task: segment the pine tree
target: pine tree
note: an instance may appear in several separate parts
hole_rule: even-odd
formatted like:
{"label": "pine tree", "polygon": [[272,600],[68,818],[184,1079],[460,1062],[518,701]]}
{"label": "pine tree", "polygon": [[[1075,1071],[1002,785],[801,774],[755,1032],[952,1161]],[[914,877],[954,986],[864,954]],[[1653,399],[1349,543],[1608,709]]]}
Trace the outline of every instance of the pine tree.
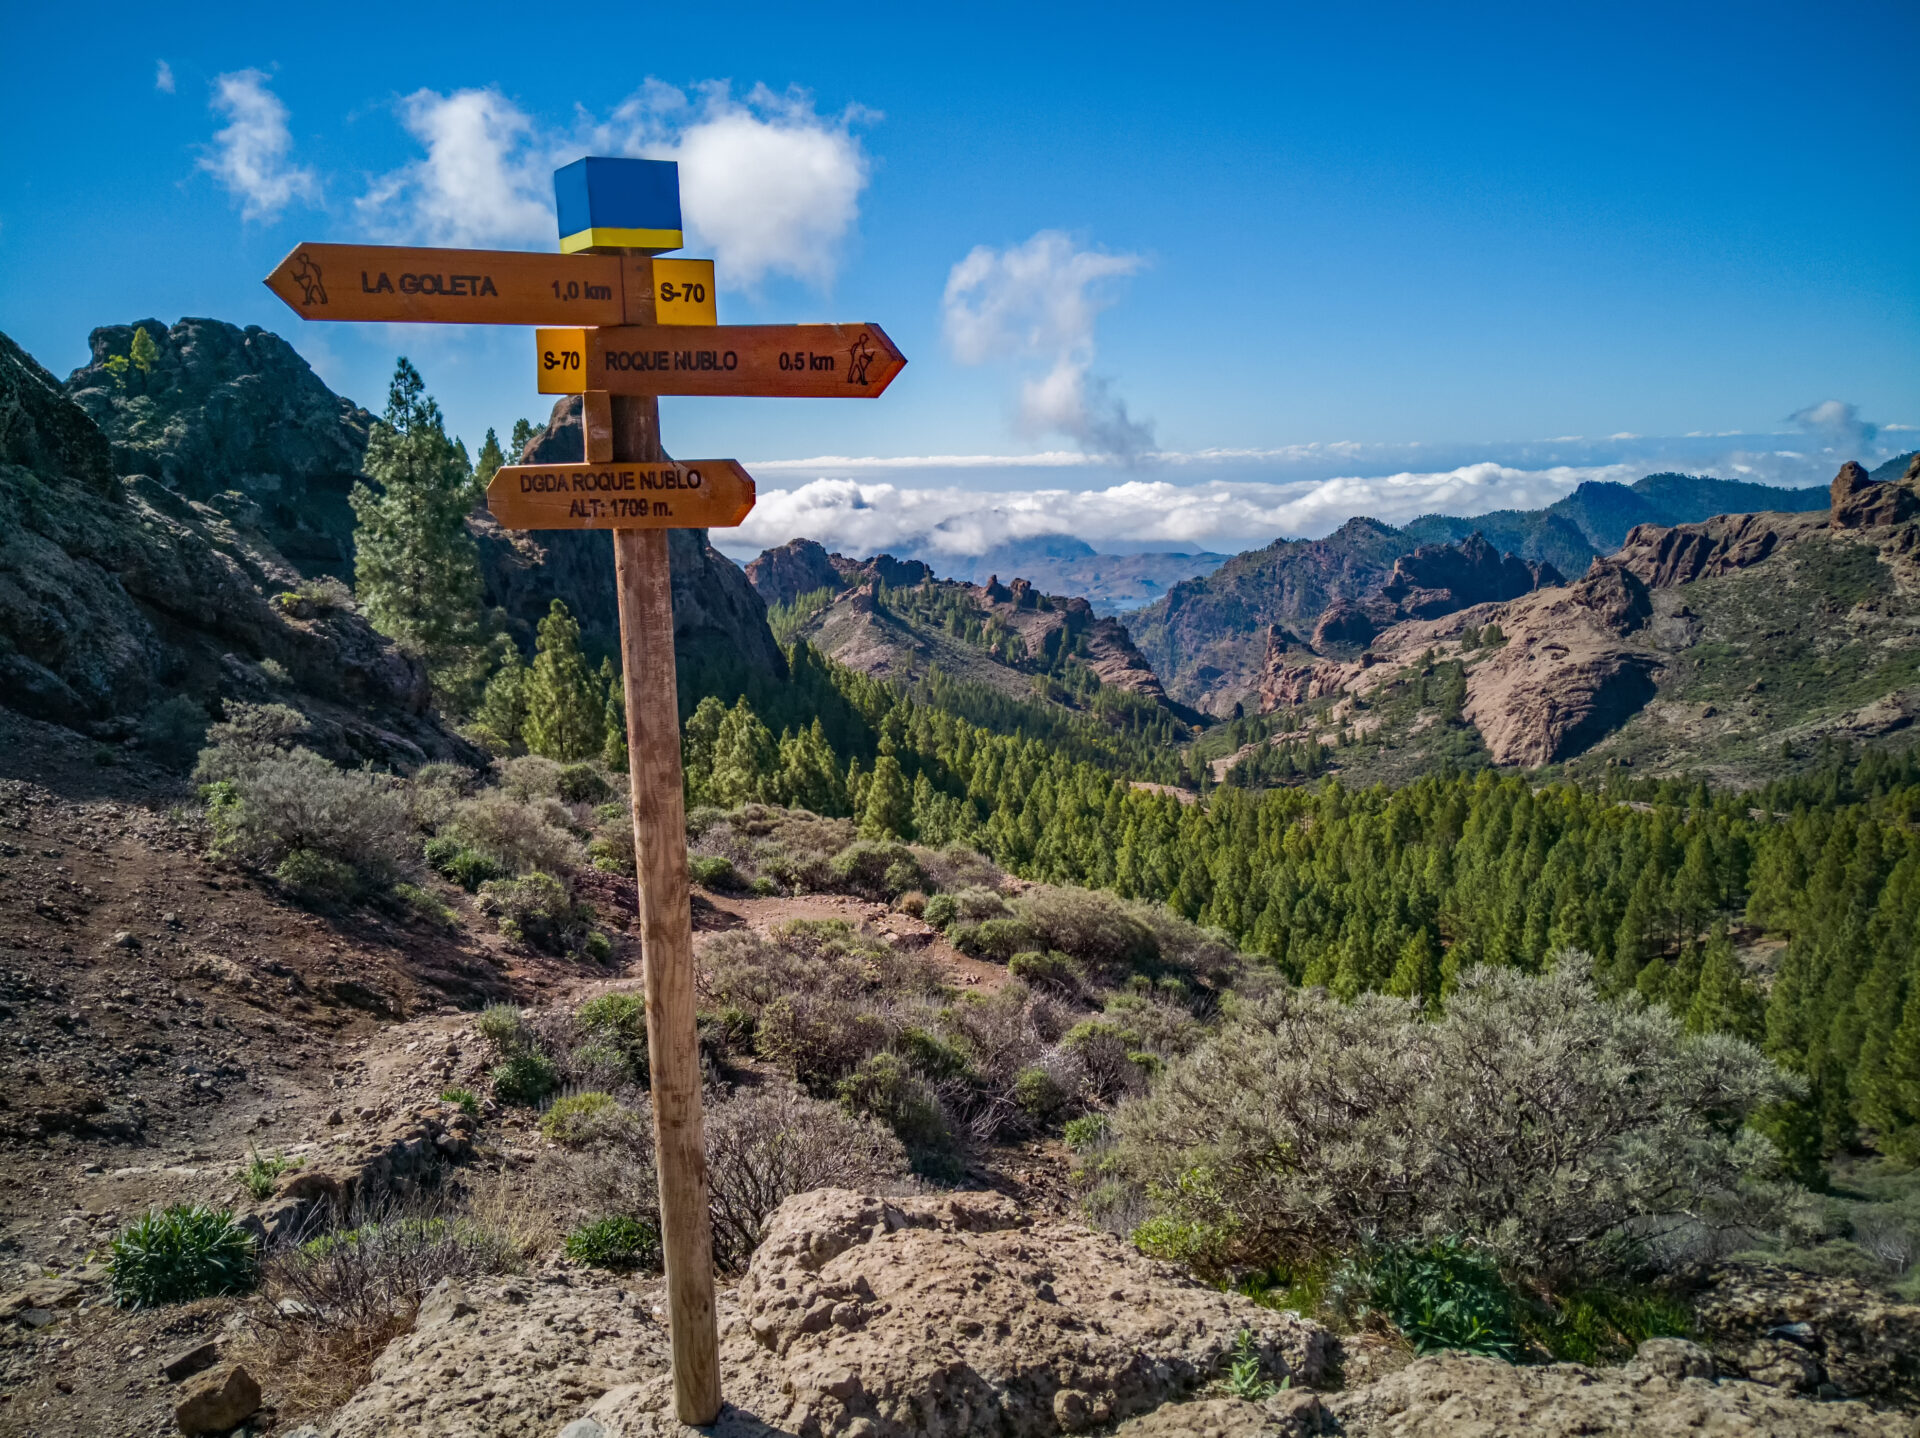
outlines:
{"label": "pine tree", "polygon": [[527,713],[527,688],[528,672],[516,645],[508,644],[500,666],[488,681],[476,716],[480,724],[509,746],[521,744]]}
{"label": "pine tree", "polygon": [[144,326],[136,327],[131,343],[128,358],[132,367],[141,372],[143,389],[151,382],[152,370],[159,353],[157,345]]}
{"label": "pine tree", "polygon": [[508,449],[512,462],[517,463],[521,461],[527,447],[540,432],[542,427],[525,418],[516,420],[511,433]]}
{"label": "pine tree", "polygon": [[772,734],[743,695],[720,723],[714,742],[710,788],[712,802],[727,807],[769,799],[778,769],[778,746]]}
{"label": "pine tree", "polygon": [[877,759],[867,790],[861,817],[860,831],[863,837],[874,839],[907,837],[911,829],[912,797],[897,759],[892,753],[883,753]]}
{"label": "pine tree", "polygon": [[1693,998],[1682,1014],[1689,1033],[1724,1032],[1757,1043],[1764,1036],[1764,1002],[1744,974],[1724,924],[1716,924],[1707,944]]}
{"label": "pine tree", "polygon": [[625,773],[629,766],[628,740],[622,679],[613,666],[611,657],[603,660],[599,678],[605,689],[604,717],[605,733],[601,755],[602,764],[613,773]]}
{"label": "pine tree", "polygon": [[579,648],[579,626],[561,600],[555,598],[539,627],[536,655],[527,680],[527,715],[522,734],[530,751],[567,763],[598,755],[604,742],[604,698]]}
{"label": "pine tree", "polygon": [[475,467],[474,481],[477,488],[483,492],[496,473],[506,462],[506,456],[500,445],[495,430],[489,426],[479,451]]}
{"label": "pine tree", "polygon": [[709,695],[702,698],[692,714],[682,725],[682,763],[686,805],[688,809],[714,803],[712,780],[716,746],[720,729],[728,711],[715,696]]}
{"label": "pine tree", "polygon": [[356,591],[361,604],[376,629],[424,656],[443,701],[459,702],[479,680],[485,653],[478,640],[481,586],[476,547],[464,524],[472,503],[471,470],[463,449],[446,435],[439,410],[415,368],[403,357],[397,365],[384,418],[376,424],[367,449],[366,470],[380,490],[356,483],[349,498],[356,516]]}

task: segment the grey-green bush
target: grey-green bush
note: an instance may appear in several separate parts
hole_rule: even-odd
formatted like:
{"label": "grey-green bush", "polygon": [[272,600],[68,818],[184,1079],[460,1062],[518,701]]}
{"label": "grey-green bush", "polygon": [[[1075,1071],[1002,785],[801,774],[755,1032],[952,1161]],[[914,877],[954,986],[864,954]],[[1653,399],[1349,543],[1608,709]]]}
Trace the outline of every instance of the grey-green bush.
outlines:
{"label": "grey-green bush", "polygon": [[1344,1005],[1321,991],[1278,990],[1238,1011],[1218,1033],[1166,1067],[1146,1097],[1119,1109],[1104,1173],[1131,1184],[1154,1214],[1135,1236],[1145,1248],[1219,1274],[1233,1268],[1297,1267],[1371,1243],[1419,1243],[1451,1235],[1473,1242],[1511,1268],[1553,1278],[1637,1259],[1669,1228],[1696,1223],[1735,1203],[1743,1179],[1772,1171],[1779,1155],[1741,1122],[1758,1108],[1793,1095],[1798,1085],[1748,1045],[1719,1035],[1690,1037],[1665,1009],[1599,999],[1583,955],[1563,954],[1545,976],[1485,965],[1465,971],[1442,1019],[1427,1020],[1409,1003],[1370,993]]}

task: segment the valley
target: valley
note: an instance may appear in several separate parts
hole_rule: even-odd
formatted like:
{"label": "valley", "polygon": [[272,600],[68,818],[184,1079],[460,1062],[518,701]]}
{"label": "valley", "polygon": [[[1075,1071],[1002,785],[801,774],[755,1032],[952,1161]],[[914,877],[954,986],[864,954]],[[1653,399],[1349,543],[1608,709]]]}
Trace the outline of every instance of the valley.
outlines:
{"label": "valley", "polygon": [[[1677,474],[1582,488],[1546,510],[1386,524],[1355,516],[1325,538],[1102,571],[1064,543],[1032,568],[945,578],[918,559],[843,556],[800,536],[740,568],[693,530],[670,543],[711,1211],[732,1434],[1424,1434],[1520,1431],[1546,1411],[1558,1431],[1905,1434],[1920,1411],[1920,837],[1920,459],[1803,492]],[[66,382],[0,340],[0,1020],[0,1433],[592,1438],[664,1432],[667,1337],[611,544],[600,534],[501,530],[418,372],[402,361],[381,417],[337,396],[270,332],[191,320],[103,328]],[[582,401],[564,397],[512,447],[529,464],[580,458]]]}

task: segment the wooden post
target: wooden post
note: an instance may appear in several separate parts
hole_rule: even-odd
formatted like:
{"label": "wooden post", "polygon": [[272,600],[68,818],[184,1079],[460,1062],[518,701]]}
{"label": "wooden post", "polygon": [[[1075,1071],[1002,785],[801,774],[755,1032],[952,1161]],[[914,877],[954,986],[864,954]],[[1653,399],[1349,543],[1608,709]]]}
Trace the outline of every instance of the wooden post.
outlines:
{"label": "wooden post", "polygon": [[[702,1106],[702,1078],[696,1027],[690,902],[667,530],[614,530],[639,910],[642,937],[651,1089],[676,1412],[680,1422],[698,1426],[713,1422],[721,1407],[714,1283]],[[657,398],[614,395],[609,403],[613,461],[662,461]],[[582,413],[590,440],[596,414]]]}

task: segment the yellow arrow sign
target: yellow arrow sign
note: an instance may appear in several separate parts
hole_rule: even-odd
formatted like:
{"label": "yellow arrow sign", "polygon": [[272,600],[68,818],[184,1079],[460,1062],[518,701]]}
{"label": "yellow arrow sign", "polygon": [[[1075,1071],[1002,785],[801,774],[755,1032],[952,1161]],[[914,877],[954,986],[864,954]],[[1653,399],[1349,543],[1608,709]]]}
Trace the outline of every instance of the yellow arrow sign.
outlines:
{"label": "yellow arrow sign", "polygon": [[755,483],[735,460],[668,461],[653,463],[620,462],[506,466],[497,471],[486,490],[489,510],[503,526],[518,529],[591,529],[723,528],[738,525],[752,508],[756,499]]}
{"label": "yellow arrow sign", "polygon": [[326,244],[306,244],[294,249],[266,279],[267,286],[305,319],[372,322],[417,322],[540,325],[575,324],[599,326],[649,322],[670,326],[715,324],[712,260],[658,260],[636,255],[564,255],[523,252]]}
{"label": "yellow arrow sign", "polygon": [[697,331],[657,326],[628,326],[590,329],[540,329],[536,332],[537,386],[541,393],[581,393],[592,390],[631,395],[878,397],[907,362],[880,327],[872,324],[717,326]]}

